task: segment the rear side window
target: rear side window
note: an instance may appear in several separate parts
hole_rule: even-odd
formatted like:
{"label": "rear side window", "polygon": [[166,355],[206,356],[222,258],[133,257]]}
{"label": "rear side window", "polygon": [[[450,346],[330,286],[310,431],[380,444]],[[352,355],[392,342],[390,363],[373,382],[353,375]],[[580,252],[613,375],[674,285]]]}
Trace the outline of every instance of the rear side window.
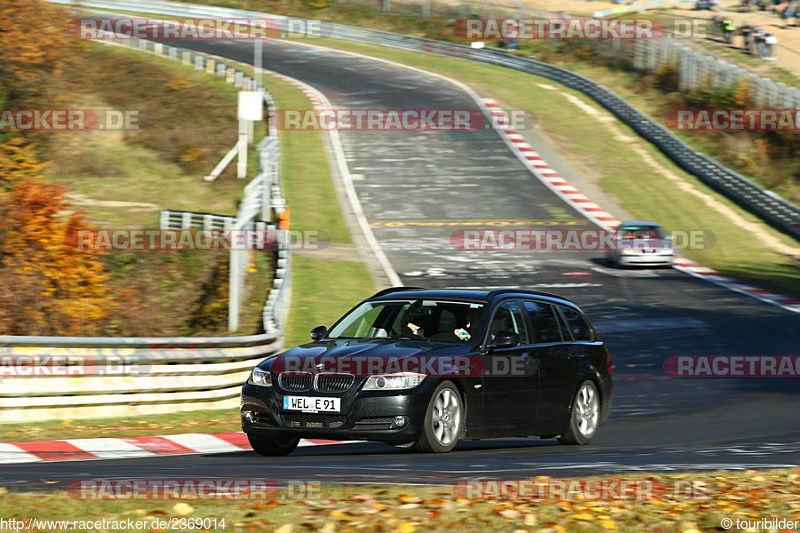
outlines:
{"label": "rear side window", "polygon": [[500,304],[497,308],[490,324],[489,333],[489,341],[491,342],[500,331],[509,331],[517,333],[520,338],[520,344],[529,344],[528,337],[522,313],[516,302],[508,301]]}
{"label": "rear side window", "polygon": [[585,318],[578,312],[570,308],[559,306],[562,313],[566,320],[569,329],[575,341],[588,341],[590,342],[594,340],[594,335],[592,330]]}
{"label": "rear side window", "polygon": [[524,301],[524,308],[532,328],[532,343],[542,343],[561,342],[562,338],[558,321],[551,305],[539,302],[531,301]]}

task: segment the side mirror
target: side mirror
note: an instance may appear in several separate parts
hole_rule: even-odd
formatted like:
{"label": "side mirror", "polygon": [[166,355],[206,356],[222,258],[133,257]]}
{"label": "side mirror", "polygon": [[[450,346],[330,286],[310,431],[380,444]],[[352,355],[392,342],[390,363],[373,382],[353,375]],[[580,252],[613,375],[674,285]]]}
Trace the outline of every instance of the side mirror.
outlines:
{"label": "side mirror", "polygon": [[499,331],[496,335],[489,348],[493,349],[508,348],[518,345],[520,341],[520,337],[516,332],[510,331]]}
{"label": "side mirror", "polygon": [[312,341],[316,341],[322,338],[326,335],[327,331],[326,327],[322,325],[313,328],[310,332],[310,337]]}

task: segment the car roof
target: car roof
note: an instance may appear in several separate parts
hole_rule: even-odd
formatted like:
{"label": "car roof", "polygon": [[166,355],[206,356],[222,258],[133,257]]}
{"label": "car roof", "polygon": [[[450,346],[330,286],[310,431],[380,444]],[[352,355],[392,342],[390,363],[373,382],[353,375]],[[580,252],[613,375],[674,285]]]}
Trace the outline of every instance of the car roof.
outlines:
{"label": "car roof", "polygon": [[625,221],[620,223],[618,227],[619,228],[627,226],[632,226],[636,225],[641,226],[655,226],[660,227],[660,223],[653,221]]}
{"label": "car roof", "polygon": [[550,300],[556,303],[567,304],[577,309],[576,305],[568,299],[558,295],[545,292],[516,288],[499,289],[491,290],[444,288],[446,289],[425,289],[417,287],[394,287],[377,292],[370,300],[387,300],[399,298],[408,299],[427,299],[444,300],[465,301],[487,303],[497,298],[518,297],[516,298],[535,297]]}

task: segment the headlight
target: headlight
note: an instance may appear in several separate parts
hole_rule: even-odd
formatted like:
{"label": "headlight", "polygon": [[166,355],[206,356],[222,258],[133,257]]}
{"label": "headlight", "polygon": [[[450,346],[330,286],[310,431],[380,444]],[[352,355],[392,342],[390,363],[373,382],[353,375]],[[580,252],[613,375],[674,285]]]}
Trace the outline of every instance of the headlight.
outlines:
{"label": "headlight", "polygon": [[396,374],[378,375],[370,376],[365,383],[363,390],[397,390],[410,389],[415,387],[422,383],[426,376],[422,374],[412,374]]}
{"label": "headlight", "polygon": [[253,368],[249,381],[249,383],[254,385],[268,387],[272,387],[272,380],[270,372],[262,370],[258,368]]}

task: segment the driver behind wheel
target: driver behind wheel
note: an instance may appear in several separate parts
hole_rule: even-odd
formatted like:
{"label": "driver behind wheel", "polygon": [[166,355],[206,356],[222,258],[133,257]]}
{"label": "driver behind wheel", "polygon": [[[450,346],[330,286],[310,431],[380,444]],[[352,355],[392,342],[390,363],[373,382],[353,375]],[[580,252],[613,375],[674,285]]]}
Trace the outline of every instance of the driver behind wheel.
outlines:
{"label": "driver behind wheel", "polygon": [[401,334],[417,336],[424,336],[424,321],[427,316],[426,310],[423,306],[415,304],[409,307],[403,314],[401,321]]}

